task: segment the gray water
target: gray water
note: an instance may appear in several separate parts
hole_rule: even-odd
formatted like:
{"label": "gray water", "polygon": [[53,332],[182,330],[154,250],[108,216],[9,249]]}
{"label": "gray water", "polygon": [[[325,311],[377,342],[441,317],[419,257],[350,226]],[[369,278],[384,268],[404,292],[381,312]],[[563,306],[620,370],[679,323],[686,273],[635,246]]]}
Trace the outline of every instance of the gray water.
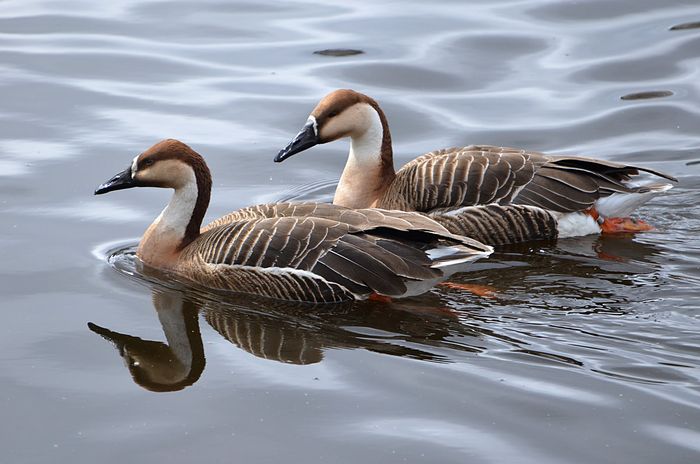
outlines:
{"label": "gray water", "polygon": [[[699,291],[700,166],[685,164],[700,158],[700,27],[671,27],[700,21],[698,0],[505,1],[296,2],[8,0],[0,3],[0,280],[3,322],[0,326],[0,463],[293,462],[366,463],[700,463]],[[93,198],[94,188],[159,139],[175,136],[205,155],[215,177],[209,220],[241,206],[287,198],[328,200],[345,162],[346,143],[323,145],[277,166],[271,160],[298,130],[319,98],[340,86],[354,88],[377,98],[387,113],[393,133],[397,167],[426,150],[478,142],[639,163],[678,176],[679,185],[638,212],[658,230],[633,237],[588,237],[502,249],[453,282],[493,286],[493,298],[481,297],[459,289],[442,288],[409,300],[318,308],[289,305],[249,297],[215,298],[203,292],[145,280],[135,275],[128,251],[166,202],[170,192],[136,189]],[[313,52],[338,48],[363,50],[362,54],[334,57]]]}

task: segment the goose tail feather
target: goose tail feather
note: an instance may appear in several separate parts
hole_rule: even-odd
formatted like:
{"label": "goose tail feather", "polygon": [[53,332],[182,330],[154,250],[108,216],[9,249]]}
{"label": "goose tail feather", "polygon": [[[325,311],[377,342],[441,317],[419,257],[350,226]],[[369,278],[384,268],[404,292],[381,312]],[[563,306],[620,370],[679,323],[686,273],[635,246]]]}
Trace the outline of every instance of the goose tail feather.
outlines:
{"label": "goose tail feather", "polygon": [[628,193],[616,193],[600,199],[596,201],[595,208],[601,216],[611,218],[628,217],[638,208],[656,196],[672,188],[674,185],[662,183],[652,183],[637,187],[634,192]]}

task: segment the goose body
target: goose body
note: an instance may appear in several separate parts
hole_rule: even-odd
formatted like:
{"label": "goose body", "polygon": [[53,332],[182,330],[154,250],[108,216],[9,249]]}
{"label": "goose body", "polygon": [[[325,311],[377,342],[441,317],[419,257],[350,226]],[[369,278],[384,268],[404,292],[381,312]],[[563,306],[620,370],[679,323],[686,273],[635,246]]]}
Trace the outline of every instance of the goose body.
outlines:
{"label": "goose body", "polygon": [[218,290],[257,294],[279,299],[323,303],[367,298],[374,294],[399,297],[422,293],[467,263],[489,254],[492,248],[476,241],[456,236],[434,221],[419,214],[397,211],[363,210],[353,211],[339,205],[262,205],[241,210],[223,217],[202,229],[201,224],[209,202],[212,178],[202,157],[185,144],[175,140],[164,140],[136,157],[128,168],[97,188],[96,194],[127,188],[145,186],[173,188],[174,193],[170,203],[149,227],[139,243],[136,255],[145,265],[172,272],[205,287]]}
{"label": "goose body", "polygon": [[323,98],[311,114],[304,128],[289,145],[278,154],[274,161],[279,162],[314,145],[348,137],[352,140],[347,162],[333,200],[334,204],[356,208],[372,207],[420,212],[429,215],[453,233],[470,236],[491,244],[504,244],[536,239],[548,239],[602,232],[633,232],[650,229],[649,225],[626,218],[633,210],[654,196],[671,188],[671,184],[653,182],[642,184],[632,182],[632,178],[642,172],[674,181],[673,177],[651,169],[590,158],[570,156],[549,156],[542,153],[513,148],[490,146],[473,146],[442,149],[425,154],[409,162],[398,171],[394,171],[391,138],[386,117],[377,102],[367,96],[351,90],[338,90]]}

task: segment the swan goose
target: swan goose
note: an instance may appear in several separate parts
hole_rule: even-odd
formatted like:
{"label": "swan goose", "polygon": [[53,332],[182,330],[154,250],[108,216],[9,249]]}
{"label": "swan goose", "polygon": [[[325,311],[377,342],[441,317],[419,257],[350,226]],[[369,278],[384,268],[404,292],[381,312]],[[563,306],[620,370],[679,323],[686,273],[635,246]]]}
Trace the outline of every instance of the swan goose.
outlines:
{"label": "swan goose", "polygon": [[158,187],[175,189],[171,201],[146,231],[138,245],[137,256],[144,265],[173,273],[210,289],[257,294],[279,299],[320,303],[365,299],[374,295],[401,297],[423,293],[472,261],[489,255],[493,248],[473,240],[451,234],[439,224],[420,214],[397,211],[352,210],[336,205],[293,204],[263,205],[244,209],[226,216],[201,229],[201,225],[210,200],[211,174],[203,158],[186,144],[171,139],[160,142],[134,158],[129,167],[98,187],[95,194],[136,187]]}
{"label": "swan goose", "polygon": [[550,156],[538,152],[495,146],[471,146],[441,149],[423,155],[409,162],[398,171],[394,170],[391,137],[386,116],[375,100],[356,91],[343,89],[330,93],[320,101],[297,136],[276,156],[275,161],[280,162],[313,146],[346,137],[351,139],[350,151],[333,200],[334,204],[354,208],[374,207],[426,213],[453,233],[468,236],[493,246],[537,239],[552,239],[606,232],[638,232],[652,229],[648,224],[627,217],[639,206],[654,196],[671,188],[669,183],[634,184],[630,179],[641,171],[676,182],[672,176],[646,168],[575,156]]}

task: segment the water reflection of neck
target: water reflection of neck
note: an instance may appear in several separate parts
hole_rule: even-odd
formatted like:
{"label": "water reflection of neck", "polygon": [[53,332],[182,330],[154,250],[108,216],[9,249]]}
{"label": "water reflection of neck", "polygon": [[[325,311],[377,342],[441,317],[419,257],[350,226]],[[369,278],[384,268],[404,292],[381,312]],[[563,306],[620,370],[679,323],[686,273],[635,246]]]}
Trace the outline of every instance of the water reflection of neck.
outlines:
{"label": "water reflection of neck", "polygon": [[153,300],[167,343],[143,339],[129,335],[120,333],[89,323],[89,328],[114,344],[123,358],[135,382],[146,389],[158,392],[177,391],[195,383],[199,378],[205,367],[204,351],[198,321],[198,308],[191,302],[183,298],[181,293],[169,291],[156,291],[153,295]]}

